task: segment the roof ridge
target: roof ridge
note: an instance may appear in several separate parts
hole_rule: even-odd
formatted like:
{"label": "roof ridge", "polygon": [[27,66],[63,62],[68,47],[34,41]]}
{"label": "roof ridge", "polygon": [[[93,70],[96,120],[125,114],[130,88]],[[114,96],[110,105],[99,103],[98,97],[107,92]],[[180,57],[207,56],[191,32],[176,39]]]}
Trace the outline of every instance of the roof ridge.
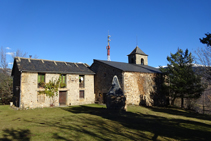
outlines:
{"label": "roof ridge", "polygon": [[65,63],[63,62],[67,63],[71,63],[75,64],[73,63],[78,64],[82,64],[84,63],[72,62],[60,61],[52,60],[40,59],[32,58],[18,57],[13,58],[16,59],[27,59],[40,61],[38,60],[42,61],[46,61],[55,62],[60,62]]}

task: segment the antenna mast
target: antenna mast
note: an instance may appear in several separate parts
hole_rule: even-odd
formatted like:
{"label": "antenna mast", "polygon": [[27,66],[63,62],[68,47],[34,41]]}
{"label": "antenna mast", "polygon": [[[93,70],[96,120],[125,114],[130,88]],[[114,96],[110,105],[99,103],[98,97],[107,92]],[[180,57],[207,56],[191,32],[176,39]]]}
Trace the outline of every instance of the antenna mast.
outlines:
{"label": "antenna mast", "polygon": [[111,36],[110,37],[109,32],[108,30],[108,46],[106,47],[107,51],[107,61],[111,61],[110,58],[110,41],[112,40],[109,39]]}

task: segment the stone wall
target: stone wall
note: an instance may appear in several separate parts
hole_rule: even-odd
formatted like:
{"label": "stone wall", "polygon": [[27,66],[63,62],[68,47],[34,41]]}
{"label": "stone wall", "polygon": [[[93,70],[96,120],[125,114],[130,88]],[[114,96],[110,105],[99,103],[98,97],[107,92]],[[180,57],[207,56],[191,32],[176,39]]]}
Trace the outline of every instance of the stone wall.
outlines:
{"label": "stone wall", "polygon": [[136,54],[136,64],[141,64],[141,59],[144,59],[144,65],[148,65],[148,56],[140,55],[141,54]]}
{"label": "stone wall", "polygon": [[94,85],[95,100],[101,103],[104,102],[105,102],[103,98],[103,94],[107,94],[109,90],[111,87],[112,81],[114,76],[117,75],[120,85],[123,89],[123,79],[122,75],[123,75],[121,70],[115,68],[100,62],[99,62],[95,60],[91,67],[91,70],[95,72]]}
{"label": "stone wall", "polygon": [[145,60],[144,61],[144,65],[148,65],[148,56],[137,54],[133,54],[135,55],[130,55],[128,58],[128,63],[135,64],[141,64],[141,59]]}
{"label": "stone wall", "polygon": [[157,88],[156,84],[157,85],[155,80],[157,76],[156,75],[158,74],[150,73],[131,72],[124,72],[124,94],[126,95],[127,99],[127,104],[131,104],[138,105],[142,104],[145,105],[150,106],[154,105],[154,101],[153,97],[157,92],[156,88]]}
{"label": "stone wall", "polygon": [[[21,78],[20,100],[20,106],[21,108],[25,108],[29,107],[30,108],[39,107],[39,103],[37,103],[37,92],[38,94],[37,80],[38,76],[37,73],[26,73],[22,72],[21,76],[20,80]],[[44,105],[42,106],[46,106],[48,105]]]}
{"label": "stone wall", "polygon": [[[94,103],[94,97],[95,99],[94,92],[94,75],[84,75],[85,77],[85,87],[83,88],[79,88],[79,75],[75,74],[67,74],[66,77],[66,88],[59,88],[59,92],[60,91],[66,91],[67,95],[66,105],[72,105],[89,104]],[[52,102],[52,99],[51,99],[45,95],[45,102],[41,103],[37,102],[38,98],[38,92],[44,90],[44,88],[38,88],[38,73],[29,73],[23,72],[21,76],[21,102],[20,107],[25,108],[30,107],[28,108],[43,107],[49,107]],[[54,80],[59,78],[60,74],[45,74],[45,81],[46,83],[53,79]],[[58,91],[58,96],[54,96],[54,105],[56,106],[60,106],[59,103],[59,93]],[[79,98],[79,90],[84,90],[85,92],[85,97],[82,99]]]}
{"label": "stone wall", "polygon": [[[89,104],[94,103],[95,99],[94,88],[94,75],[85,75],[84,81],[84,88],[80,88],[79,85],[79,75],[72,74],[68,74],[70,75],[67,75],[67,87],[69,91],[68,92],[68,104],[72,105],[76,105]],[[79,92],[80,90],[84,90],[84,98],[79,98]]]}

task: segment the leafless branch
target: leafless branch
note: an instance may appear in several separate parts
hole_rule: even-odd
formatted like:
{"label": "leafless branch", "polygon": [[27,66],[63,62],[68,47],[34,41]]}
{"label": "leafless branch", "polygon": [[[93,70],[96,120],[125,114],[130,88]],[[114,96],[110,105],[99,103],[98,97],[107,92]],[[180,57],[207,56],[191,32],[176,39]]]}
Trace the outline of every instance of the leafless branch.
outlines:
{"label": "leafless branch", "polygon": [[8,63],[6,57],[6,52],[3,48],[2,46],[0,52],[0,56],[1,64],[0,65],[3,70],[3,71],[6,75],[6,73],[8,67]]}

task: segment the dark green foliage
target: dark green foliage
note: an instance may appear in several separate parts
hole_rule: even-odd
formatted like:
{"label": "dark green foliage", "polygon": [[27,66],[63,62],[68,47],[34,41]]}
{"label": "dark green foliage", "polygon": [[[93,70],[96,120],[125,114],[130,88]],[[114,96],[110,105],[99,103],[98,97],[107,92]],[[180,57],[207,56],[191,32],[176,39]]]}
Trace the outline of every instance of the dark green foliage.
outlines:
{"label": "dark green foliage", "polygon": [[209,33],[204,35],[206,35],[206,37],[201,39],[202,38],[199,39],[201,43],[208,45],[206,46],[211,46],[211,34]]}
{"label": "dark green foliage", "polygon": [[12,79],[8,74],[4,73],[0,73],[0,95],[1,103],[4,104],[10,104],[8,103],[12,101],[13,94],[12,96],[12,93],[13,83]]}
{"label": "dark green foliage", "polygon": [[175,54],[171,54],[170,58],[168,55],[167,59],[169,63],[168,65],[167,63],[167,68],[161,68],[161,70],[166,76],[165,82],[163,86],[163,89],[168,95],[171,99],[171,103],[173,106],[175,98],[181,98],[181,106],[183,109],[183,102],[184,98],[199,98],[206,87],[201,83],[201,77],[194,72],[192,68],[193,57],[192,57],[191,53],[189,53],[187,48],[184,53],[183,50],[179,49],[178,50]]}

